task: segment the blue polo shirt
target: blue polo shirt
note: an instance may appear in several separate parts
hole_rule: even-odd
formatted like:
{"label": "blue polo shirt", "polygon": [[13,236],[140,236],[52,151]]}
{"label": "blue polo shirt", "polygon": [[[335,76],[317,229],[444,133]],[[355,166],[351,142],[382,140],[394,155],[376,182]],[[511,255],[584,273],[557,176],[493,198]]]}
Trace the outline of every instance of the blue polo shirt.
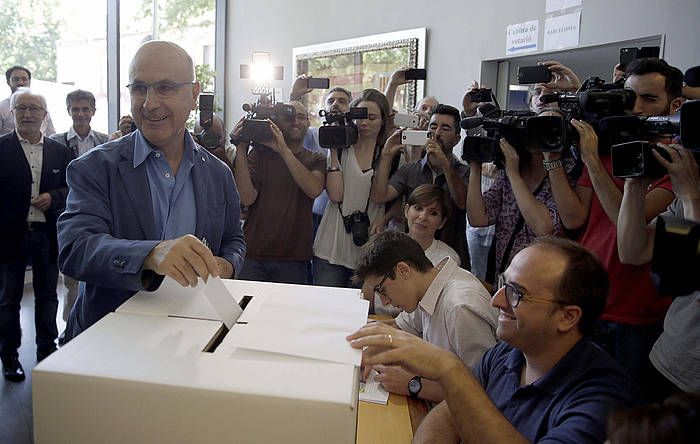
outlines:
{"label": "blue polo shirt", "polygon": [[525,359],[522,352],[503,341],[488,350],[480,362],[472,370],[494,404],[519,432],[532,442],[561,443],[600,443],[606,440],[606,422],[610,411],[620,408],[629,408],[635,404],[637,391],[630,379],[618,364],[603,350],[588,339],[582,339],[543,377],[531,384],[520,387],[520,377]]}
{"label": "blue polo shirt", "polygon": [[194,188],[191,172],[198,149],[189,133],[185,131],[185,140],[183,156],[176,175],[172,170],[165,157],[163,151],[154,149],[138,130],[135,141],[133,163],[134,169],[145,162],[151,197],[155,226],[159,233],[159,239],[164,240],[174,239],[184,235],[195,233],[196,225],[196,208]]}

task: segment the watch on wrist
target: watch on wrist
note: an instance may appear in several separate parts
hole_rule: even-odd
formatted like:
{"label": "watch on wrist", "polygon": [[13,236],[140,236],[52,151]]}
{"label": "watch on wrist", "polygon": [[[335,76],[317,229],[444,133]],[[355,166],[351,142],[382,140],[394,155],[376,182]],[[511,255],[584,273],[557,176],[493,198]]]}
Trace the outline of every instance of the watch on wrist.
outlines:
{"label": "watch on wrist", "polygon": [[556,160],[549,161],[545,160],[543,162],[543,166],[546,172],[559,168],[561,168],[564,166],[560,158]]}
{"label": "watch on wrist", "polygon": [[415,376],[409,380],[408,385],[408,389],[409,395],[413,398],[418,398],[418,395],[422,388],[421,376]]}

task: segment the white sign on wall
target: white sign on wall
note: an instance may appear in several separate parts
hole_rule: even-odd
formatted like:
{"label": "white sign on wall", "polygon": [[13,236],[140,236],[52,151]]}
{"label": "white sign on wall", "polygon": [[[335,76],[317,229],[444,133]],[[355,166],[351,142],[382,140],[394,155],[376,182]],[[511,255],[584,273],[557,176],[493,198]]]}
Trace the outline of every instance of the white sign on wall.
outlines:
{"label": "white sign on wall", "polygon": [[549,18],[545,19],[544,40],[544,50],[554,50],[578,46],[579,42],[581,10],[577,12]]}
{"label": "white sign on wall", "polygon": [[537,51],[538,47],[538,40],[539,20],[535,20],[507,26],[506,39],[506,54],[508,55],[526,52]]}
{"label": "white sign on wall", "polygon": [[582,0],[546,0],[546,13],[554,12],[582,5]]}

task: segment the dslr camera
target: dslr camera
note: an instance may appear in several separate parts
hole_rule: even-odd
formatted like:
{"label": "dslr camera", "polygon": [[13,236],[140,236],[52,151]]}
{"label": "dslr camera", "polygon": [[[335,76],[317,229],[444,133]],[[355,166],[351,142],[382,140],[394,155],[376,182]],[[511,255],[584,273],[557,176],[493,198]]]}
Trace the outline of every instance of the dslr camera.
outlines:
{"label": "dslr camera", "polygon": [[324,118],[323,126],[319,128],[319,145],[325,148],[331,148],[342,149],[347,148],[357,142],[358,136],[358,129],[354,122],[355,119],[368,119],[368,112],[366,107],[351,107],[347,113],[328,113],[324,110],[319,111],[319,116]]}
{"label": "dslr camera", "polygon": [[268,119],[276,122],[281,121],[293,121],[296,112],[293,106],[281,103],[269,104],[262,104],[260,103],[252,104],[245,103],[242,107],[247,113],[243,122],[243,128],[237,140],[230,140],[234,144],[241,141],[248,141],[263,144],[272,142],[273,136]]}
{"label": "dslr camera", "polygon": [[356,210],[351,214],[347,216],[342,216],[344,226],[345,230],[348,234],[352,233],[353,243],[357,246],[363,246],[369,239],[369,232],[370,222],[368,214],[363,211]]}

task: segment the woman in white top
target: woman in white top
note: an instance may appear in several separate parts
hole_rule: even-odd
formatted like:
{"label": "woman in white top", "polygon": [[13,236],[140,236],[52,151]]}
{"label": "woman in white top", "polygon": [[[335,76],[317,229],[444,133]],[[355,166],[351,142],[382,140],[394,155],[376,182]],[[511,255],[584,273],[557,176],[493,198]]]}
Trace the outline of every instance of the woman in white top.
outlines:
{"label": "woman in white top", "polygon": [[350,287],[353,270],[360,253],[360,246],[368,239],[363,235],[378,218],[383,218],[385,208],[384,204],[374,204],[369,200],[369,196],[375,164],[378,160],[378,155],[385,140],[388,117],[391,111],[388,101],[382,93],[373,89],[366,89],[349,106],[354,107],[367,107],[368,118],[355,120],[358,130],[358,141],[347,149],[331,149],[326,184],[330,202],[325,210],[314,241],[314,284],[323,286]]}

